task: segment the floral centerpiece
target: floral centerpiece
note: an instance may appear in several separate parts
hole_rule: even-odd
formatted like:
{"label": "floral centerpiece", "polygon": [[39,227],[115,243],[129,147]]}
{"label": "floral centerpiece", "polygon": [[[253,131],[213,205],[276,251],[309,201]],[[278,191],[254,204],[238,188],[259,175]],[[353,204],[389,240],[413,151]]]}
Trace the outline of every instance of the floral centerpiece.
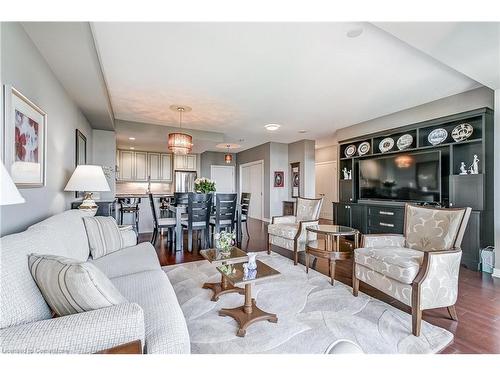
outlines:
{"label": "floral centerpiece", "polygon": [[203,177],[199,178],[197,178],[194,183],[194,188],[195,192],[200,193],[204,193],[204,194],[212,192],[215,192],[216,188],[215,187],[215,182],[207,178]]}
{"label": "floral centerpiece", "polygon": [[231,249],[234,244],[236,236],[234,232],[221,231],[220,233],[216,233],[214,236],[215,241],[216,245],[216,249],[222,252],[223,253],[229,253]]}

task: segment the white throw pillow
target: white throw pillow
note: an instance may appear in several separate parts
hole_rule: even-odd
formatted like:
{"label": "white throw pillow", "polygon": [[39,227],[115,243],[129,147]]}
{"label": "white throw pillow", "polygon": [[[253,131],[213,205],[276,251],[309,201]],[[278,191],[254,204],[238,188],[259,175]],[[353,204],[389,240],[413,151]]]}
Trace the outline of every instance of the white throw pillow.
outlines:
{"label": "white throw pillow", "polygon": [[59,256],[49,255],[30,254],[28,258],[29,268],[33,278],[49,306],[57,316],[63,316],[112,306],[127,302],[107,277],[97,268],[93,264]]}
{"label": "white throw pillow", "polygon": [[114,218],[110,217],[96,216],[98,217],[85,217],[84,222],[87,233],[91,255],[93,259],[97,259],[115,251],[122,249],[124,245],[124,242],[118,226]]}

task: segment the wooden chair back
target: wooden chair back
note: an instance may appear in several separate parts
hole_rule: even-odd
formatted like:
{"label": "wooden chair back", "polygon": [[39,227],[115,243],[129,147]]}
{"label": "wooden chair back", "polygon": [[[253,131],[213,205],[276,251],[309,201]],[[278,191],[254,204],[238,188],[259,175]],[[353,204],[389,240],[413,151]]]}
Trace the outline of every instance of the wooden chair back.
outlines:
{"label": "wooden chair back", "polygon": [[236,211],[237,199],[237,194],[233,193],[223,194],[219,193],[216,195],[215,216],[215,222],[216,232],[219,232],[219,227],[230,225],[232,232],[234,229],[234,224]]}
{"label": "wooden chair back", "polygon": [[173,204],[174,206],[183,205],[187,206],[188,204],[189,194],[191,193],[183,192],[175,192],[174,195],[174,200]]}
{"label": "wooden chair back", "polygon": [[241,196],[241,202],[240,200],[241,206],[241,214],[245,219],[248,217],[250,202],[251,197],[251,193],[242,193]]}
{"label": "wooden chair back", "polygon": [[197,227],[201,226],[200,223],[203,223],[208,231],[209,225],[210,215],[212,207],[212,194],[187,193],[189,194],[188,199],[188,227],[192,228],[194,223],[198,224]]}

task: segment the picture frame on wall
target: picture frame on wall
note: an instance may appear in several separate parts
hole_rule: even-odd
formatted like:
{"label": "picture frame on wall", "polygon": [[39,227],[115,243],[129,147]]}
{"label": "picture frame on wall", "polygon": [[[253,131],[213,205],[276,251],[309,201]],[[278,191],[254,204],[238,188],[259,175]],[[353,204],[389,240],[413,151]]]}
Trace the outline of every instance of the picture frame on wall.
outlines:
{"label": "picture frame on wall", "polygon": [[292,191],[292,198],[295,198],[300,196],[300,164],[301,163],[297,162],[295,163],[291,163],[291,169],[292,175],[291,173],[292,179],[291,177]]}
{"label": "picture frame on wall", "polygon": [[46,152],[47,114],[39,107],[11,85],[4,85],[4,118],[3,141],[3,153],[5,165],[11,175],[12,179],[18,188],[34,188],[46,186]]}
{"label": "picture frame on wall", "polygon": [[274,174],[274,187],[280,188],[284,187],[284,172],[282,171],[275,171]]}
{"label": "picture frame on wall", "polygon": [[83,165],[87,164],[87,140],[84,134],[77,129],[76,128],[75,147],[75,167],[79,165]]}

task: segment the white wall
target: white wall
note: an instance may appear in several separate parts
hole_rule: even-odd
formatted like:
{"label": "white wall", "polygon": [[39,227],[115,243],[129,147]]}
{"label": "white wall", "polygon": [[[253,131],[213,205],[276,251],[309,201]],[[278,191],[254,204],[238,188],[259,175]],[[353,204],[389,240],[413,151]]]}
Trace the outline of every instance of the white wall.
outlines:
{"label": "white wall", "polygon": [[87,148],[88,162],[92,163],[92,149],[93,139],[90,125],[75,104],[70,98],[20,24],[13,22],[2,22],[0,26],[1,30],[1,83],[13,85],[48,114],[47,135],[47,145],[46,186],[41,188],[21,189],[21,193],[26,200],[24,204],[0,207],[0,235],[21,231],[32,224],[69,208],[71,201],[75,200],[73,192],[63,192],[64,187],[75,167],[75,129],[79,129],[87,137]]}
{"label": "white wall", "polygon": [[[290,183],[289,178],[288,149],[288,145],[287,144],[271,142],[270,147],[270,179],[269,183],[270,199],[270,219],[274,216],[281,216],[283,213],[283,201],[288,199],[288,187]],[[274,186],[274,171],[284,171],[284,186],[280,188]]]}
{"label": "white wall", "polygon": [[337,161],[338,157],[338,145],[331,145],[333,146],[329,146],[322,148],[316,149],[315,155],[316,163],[323,162],[333,161]]}
{"label": "white wall", "polygon": [[500,88],[495,91],[494,135],[495,138],[494,143],[494,147],[496,155],[494,162],[494,183],[495,187],[494,192],[494,219],[495,241],[495,265],[494,276],[499,277],[500,279],[500,159],[498,156],[498,150],[500,150]]}
{"label": "white wall", "polygon": [[98,165],[105,167],[110,171],[110,175],[107,178],[110,188],[110,192],[100,192],[100,199],[112,199],[115,197],[116,185],[115,179],[116,153],[116,133],[112,131],[99,130],[95,129],[92,132],[93,143],[92,146],[92,163]]}

